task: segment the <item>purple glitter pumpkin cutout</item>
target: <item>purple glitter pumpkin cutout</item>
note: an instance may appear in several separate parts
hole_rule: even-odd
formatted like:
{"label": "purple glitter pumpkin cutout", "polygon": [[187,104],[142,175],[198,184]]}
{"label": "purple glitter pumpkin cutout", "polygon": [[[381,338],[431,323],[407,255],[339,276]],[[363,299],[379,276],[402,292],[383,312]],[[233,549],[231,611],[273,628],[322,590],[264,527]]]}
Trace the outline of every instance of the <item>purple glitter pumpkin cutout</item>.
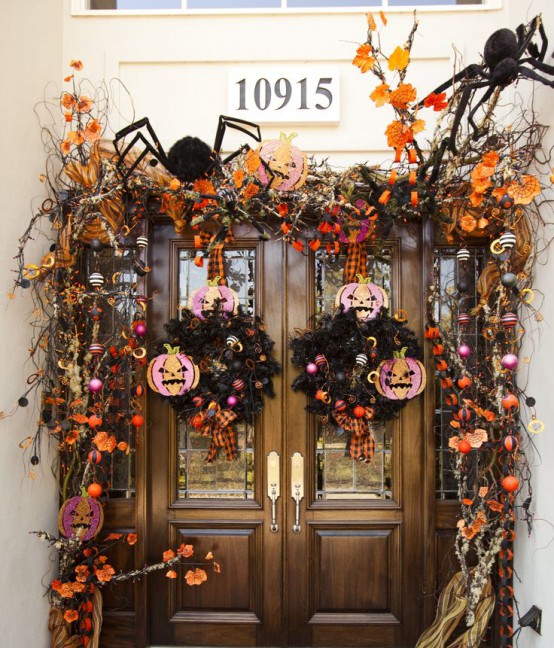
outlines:
{"label": "purple glitter pumpkin cutout", "polygon": [[100,531],[103,525],[104,518],[104,514],[102,506],[95,498],[84,496],[74,496],[65,501],[60,510],[58,516],[58,525],[60,532],[64,537],[76,539],[82,542],[88,541],[96,536]]}

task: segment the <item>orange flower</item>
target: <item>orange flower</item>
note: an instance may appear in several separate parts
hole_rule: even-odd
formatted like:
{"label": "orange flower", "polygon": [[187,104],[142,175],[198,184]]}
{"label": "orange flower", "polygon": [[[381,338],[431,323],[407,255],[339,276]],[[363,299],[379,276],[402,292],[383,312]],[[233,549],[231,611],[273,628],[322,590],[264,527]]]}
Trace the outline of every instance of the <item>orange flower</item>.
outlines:
{"label": "orange flower", "polygon": [[240,169],[237,169],[233,174],[233,180],[235,185],[237,189],[241,188],[243,184],[245,175],[244,171]]}
{"label": "orange flower", "polygon": [[73,68],[77,71],[79,71],[83,69],[83,64],[81,60],[77,60],[71,59],[73,60],[70,60],[69,66]]}
{"label": "orange flower", "polygon": [[359,67],[362,73],[372,70],[375,64],[375,58],[369,55],[372,51],[372,46],[368,43],[364,43],[357,49],[356,54],[352,62],[355,66]]}
{"label": "orange flower", "polygon": [[80,146],[85,140],[84,136],[84,132],[81,130],[77,131],[70,131],[67,133],[67,137],[71,142],[77,146]]}
{"label": "orange flower", "polygon": [[90,573],[88,567],[85,565],[79,565],[74,570],[77,575],[76,578],[77,581],[82,583],[86,582],[86,580]]}
{"label": "orange flower", "polygon": [[58,589],[57,590],[58,593],[61,597],[66,598],[72,598],[74,595],[74,590],[71,583],[62,583]]}
{"label": "orange flower", "polygon": [[69,123],[73,120],[73,116],[71,112],[65,112],[64,115],[65,121]]}
{"label": "orange flower", "polygon": [[370,30],[373,31],[377,30],[377,25],[371,12],[367,14],[367,19],[368,25]]}
{"label": "orange flower", "polygon": [[133,533],[128,533],[126,539],[127,543],[131,546],[135,545],[137,542],[138,538],[137,534]]}
{"label": "orange flower", "polygon": [[175,553],[173,550],[169,549],[170,550],[166,550],[163,554],[163,562],[167,562],[174,558],[175,558]]}
{"label": "orange flower", "polygon": [[87,123],[84,134],[85,140],[90,143],[95,142],[100,139],[101,135],[102,127],[97,119],[93,119]]}
{"label": "orange flower", "polygon": [[121,451],[128,451],[129,447],[127,442],[122,441],[117,444],[117,448]]}
{"label": "orange flower", "polygon": [[408,125],[400,121],[395,121],[387,126],[385,133],[387,137],[387,141],[388,145],[394,148],[402,148],[407,144],[413,141],[413,131]]}
{"label": "orange flower", "polygon": [[76,109],[78,113],[82,113],[89,112],[92,108],[94,102],[91,98],[84,96],[80,96],[78,100]]}
{"label": "orange flower", "polygon": [[75,610],[66,610],[63,616],[64,620],[68,623],[75,621],[79,618],[78,612]]}
{"label": "orange flower", "polygon": [[177,572],[174,570],[168,570],[166,574],[166,578],[172,579],[176,579],[177,577]]}
{"label": "orange flower", "polygon": [[499,155],[495,151],[491,150],[482,156],[483,163],[485,166],[495,168],[499,161]]}
{"label": "orange flower", "polygon": [[484,443],[488,440],[488,436],[487,432],[483,429],[479,428],[475,428],[472,432],[467,433],[465,436],[472,448],[479,448]]}
{"label": "orange flower", "polygon": [[185,545],[184,543],[177,549],[177,553],[181,556],[185,558],[191,557],[194,553],[194,550],[193,545]]}
{"label": "orange flower", "polygon": [[388,62],[388,66],[391,71],[398,70],[400,71],[405,69],[409,62],[410,51],[399,46],[397,46],[391,55]]}
{"label": "orange flower", "polygon": [[375,88],[373,92],[369,95],[370,99],[374,101],[377,107],[381,107],[389,102],[390,96],[389,85],[385,83],[382,83]]}
{"label": "orange flower", "polygon": [[95,573],[97,578],[101,582],[107,582],[111,581],[112,576],[116,573],[112,566],[106,564],[102,569],[96,569]]}
{"label": "orange flower", "polygon": [[410,84],[400,84],[397,89],[396,89],[390,93],[390,102],[392,106],[400,110],[407,109],[409,103],[415,101],[417,94],[416,89]]}
{"label": "orange flower", "polygon": [[73,108],[76,104],[76,100],[74,96],[68,93],[64,93],[61,98],[61,105],[67,110],[69,110]]}
{"label": "orange flower", "polygon": [[62,583],[58,580],[56,579],[52,581],[51,586],[52,590],[58,592],[60,589],[62,585]]}
{"label": "orange flower", "polygon": [[441,111],[448,106],[448,102],[446,100],[446,93],[443,92],[438,94],[434,93],[429,94],[424,100],[424,107],[433,107],[433,110],[437,112]]}
{"label": "orange flower", "polygon": [[95,446],[101,451],[107,451],[111,453],[115,449],[117,442],[115,436],[111,435],[110,437],[106,431],[101,431],[96,434],[92,441]]}
{"label": "orange flower", "polygon": [[522,175],[520,182],[516,180],[508,183],[507,188],[509,195],[514,198],[514,204],[529,205],[533,200],[533,199],[541,193],[540,183],[536,177],[532,175]]}
{"label": "orange flower", "polygon": [[461,229],[467,232],[471,232],[475,229],[477,224],[476,219],[471,215],[467,214],[459,220],[459,225]]}
{"label": "orange flower", "polygon": [[247,201],[257,195],[259,191],[259,187],[253,183],[249,183],[246,187],[242,195],[244,200]]}
{"label": "orange flower", "polygon": [[185,578],[186,581],[189,586],[200,585],[207,580],[207,574],[203,569],[197,568],[194,571],[190,570],[186,573]]}

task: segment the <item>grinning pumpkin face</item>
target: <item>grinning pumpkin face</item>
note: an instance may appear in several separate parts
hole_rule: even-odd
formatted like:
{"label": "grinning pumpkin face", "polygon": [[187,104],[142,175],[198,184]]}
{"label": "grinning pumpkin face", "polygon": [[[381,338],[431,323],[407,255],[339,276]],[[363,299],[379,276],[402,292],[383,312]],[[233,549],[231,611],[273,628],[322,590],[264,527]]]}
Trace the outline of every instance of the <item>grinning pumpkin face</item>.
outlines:
{"label": "grinning pumpkin face", "polygon": [[422,363],[414,358],[405,357],[406,347],[400,352],[394,352],[396,357],[392,359],[383,361],[377,369],[378,377],[376,384],[377,391],[383,396],[391,400],[404,400],[413,398],[424,390],[426,382],[426,372]]}
{"label": "grinning pumpkin face", "polygon": [[304,183],[309,169],[306,155],[298,148],[290,144],[295,134],[288,136],[281,132],[279,139],[262,142],[257,151],[263,161],[258,170],[258,177],[266,187],[280,191],[289,191],[300,188]]}
{"label": "grinning pumpkin face", "polygon": [[58,519],[59,532],[66,537],[76,539],[80,541],[87,541],[96,536],[102,528],[103,522],[103,508],[95,498],[83,496],[76,496],[66,500],[59,512]]}
{"label": "grinning pumpkin face", "polygon": [[199,372],[198,368],[190,357],[179,352],[179,347],[172,348],[169,344],[165,344],[168,354],[162,354],[154,358],[149,364],[147,371],[147,380],[150,387],[155,391],[165,396],[179,396],[193,389],[197,386],[199,379]]}
{"label": "grinning pumpkin face", "polygon": [[193,293],[189,301],[189,305],[195,316],[201,319],[205,318],[206,313],[215,311],[218,307],[222,312],[236,314],[238,306],[238,297],[236,292],[226,286],[212,285],[208,285],[200,288]]}
{"label": "grinning pumpkin face", "polygon": [[370,283],[351,283],[342,287],[337,294],[335,301],[335,305],[338,309],[342,304],[345,312],[352,310],[356,313],[356,317],[361,321],[366,321],[376,318],[381,308],[388,308],[388,297],[384,291],[374,284]]}

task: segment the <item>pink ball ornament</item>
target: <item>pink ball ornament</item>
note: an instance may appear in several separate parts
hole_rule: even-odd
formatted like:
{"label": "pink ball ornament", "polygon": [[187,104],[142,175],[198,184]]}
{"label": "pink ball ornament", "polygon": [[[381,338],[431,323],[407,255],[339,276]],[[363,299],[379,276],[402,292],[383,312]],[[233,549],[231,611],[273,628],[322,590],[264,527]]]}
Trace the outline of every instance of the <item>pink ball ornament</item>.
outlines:
{"label": "pink ball ornament", "polygon": [[228,406],[231,408],[235,406],[238,402],[238,398],[232,395],[228,397],[226,401]]}
{"label": "pink ball ornament", "polygon": [[102,390],[103,386],[103,382],[99,379],[97,378],[93,378],[89,381],[88,386],[89,390],[94,393],[98,393]]}
{"label": "pink ball ornament", "polygon": [[507,369],[511,371],[515,370],[518,364],[518,359],[516,355],[511,353],[508,353],[502,357],[501,362],[502,366]]}
{"label": "pink ball ornament", "polygon": [[311,362],[306,365],[306,372],[312,375],[316,374],[318,370],[318,368],[316,364],[312,362]]}
{"label": "pink ball ornament", "polygon": [[144,337],[147,333],[147,329],[144,323],[140,322],[135,326],[134,330],[135,334],[140,337]]}
{"label": "pink ball ornament", "polygon": [[461,344],[457,351],[458,355],[462,358],[468,358],[471,353],[471,348],[466,344]]}

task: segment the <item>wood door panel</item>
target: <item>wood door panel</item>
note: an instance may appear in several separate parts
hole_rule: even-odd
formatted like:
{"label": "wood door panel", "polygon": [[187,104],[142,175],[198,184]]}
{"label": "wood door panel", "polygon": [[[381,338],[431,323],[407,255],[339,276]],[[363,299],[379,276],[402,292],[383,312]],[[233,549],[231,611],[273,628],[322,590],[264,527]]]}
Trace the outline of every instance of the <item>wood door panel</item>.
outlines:
{"label": "wood door panel", "polygon": [[216,611],[222,614],[222,619],[230,612],[235,613],[234,621],[238,623],[242,613],[243,622],[259,622],[261,615],[260,603],[261,599],[260,585],[262,580],[260,555],[261,537],[261,524],[257,522],[250,523],[227,521],[223,523],[209,523],[201,527],[191,527],[181,522],[171,524],[170,536],[177,547],[182,543],[193,544],[196,558],[201,562],[209,551],[214,552],[214,559],[221,567],[221,573],[214,573],[210,568],[209,563],[203,567],[208,573],[208,580],[201,586],[187,586],[184,575],[188,569],[186,562],[182,567],[183,577],[173,580],[172,597],[173,605],[170,604],[170,620],[175,622],[186,619],[191,620],[193,616],[199,622],[206,621],[206,614]]}
{"label": "wood door panel", "polygon": [[323,623],[322,613],[327,613],[325,623],[352,623],[351,613],[356,613],[357,623],[372,623],[374,613],[389,613],[391,622],[398,622],[401,578],[399,525],[354,525],[342,524],[340,529],[319,528],[315,525],[310,525],[313,537],[312,545],[315,555],[312,564],[314,572],[308,579],[312,584],[313,615],[309,622]]}

